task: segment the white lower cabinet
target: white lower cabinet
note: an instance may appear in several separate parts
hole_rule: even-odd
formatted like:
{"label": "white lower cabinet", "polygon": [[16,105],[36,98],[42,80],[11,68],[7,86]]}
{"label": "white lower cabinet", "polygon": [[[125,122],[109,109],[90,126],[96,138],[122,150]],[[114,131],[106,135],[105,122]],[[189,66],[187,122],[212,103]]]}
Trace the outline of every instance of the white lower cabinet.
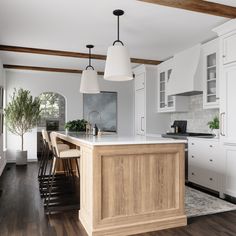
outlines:
{"label": "white lower cabinet", "polygon": [[224,145],[225,155],[225,174],[224,189],[224,193],[231,196],[236,197],[236,143],[231,143],[233,144],[227,143]]}
{"label": "white lower cabinet", "polygon": [[224,170],[223,165],[224,162],[223,153],[219,140],[215,139],[190,138],[189,138],[188,141],[188,180],[191,182],[202,186],[222,193],[222,182]]}

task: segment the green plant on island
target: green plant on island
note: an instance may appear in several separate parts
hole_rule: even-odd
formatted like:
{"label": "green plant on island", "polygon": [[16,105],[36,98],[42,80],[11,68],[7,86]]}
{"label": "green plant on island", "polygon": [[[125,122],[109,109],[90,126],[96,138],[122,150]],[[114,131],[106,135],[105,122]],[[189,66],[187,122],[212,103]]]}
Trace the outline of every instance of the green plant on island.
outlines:
{"label": "green plant on island", "polygon": [[14,89],[14,91],[10,102],[9,102],[4,110],[5,116],[5,123],[8,130],[14,134],[15,134],[21,137],[21,149],[23,152],[24,148],[24,137],[25,133],[30,132],[33,128],[37,126],[37,123],[40,117],[40,111],[41,113],[40,107],[41,103],[39,99],[37,97],[33,98],[29,90],[25,90],[21,88],[21,89],[18,90]]}
{"label": "green plant on island", "polygon": [[75,132],[81,132],[86,131],[86,125],[88,122],[86,120],[82,119],[81,120],[80,119],[76,120],[68,121],[65,125],[65,129],[68,129],[68,131]]}
{"label": "green plant on island", "polygon": [[211,122],[210,120],[208,123],[207,123],[209,127],[211,130],[218,129],[219,129],[219,119],[216,115]]}

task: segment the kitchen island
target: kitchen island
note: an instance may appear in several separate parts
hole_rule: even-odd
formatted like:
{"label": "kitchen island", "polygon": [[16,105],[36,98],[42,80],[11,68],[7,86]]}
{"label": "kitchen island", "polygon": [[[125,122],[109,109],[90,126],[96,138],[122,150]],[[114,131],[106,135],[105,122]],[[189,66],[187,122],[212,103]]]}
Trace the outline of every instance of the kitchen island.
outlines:
{"label": "kitchen island", "polygon": [[129,235],[175,227],[183,226],[187,224],[184,206],[184,146],[185,140],[176,140],[157,137],[136,136],[130,137],[121,137],[117,135],[105,135],[101,137],[97,137],[75,134],[77,133],[66,133],[58,132],[57,137],[75,145],[81,150],[80,167],[80,204],[79,219],[89,236],[122,236]]}

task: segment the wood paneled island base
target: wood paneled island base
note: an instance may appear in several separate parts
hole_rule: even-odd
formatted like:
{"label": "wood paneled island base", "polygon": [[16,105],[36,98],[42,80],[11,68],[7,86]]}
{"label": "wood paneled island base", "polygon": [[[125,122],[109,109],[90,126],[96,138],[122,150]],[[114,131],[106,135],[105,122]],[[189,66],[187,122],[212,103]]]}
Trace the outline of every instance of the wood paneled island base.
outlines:
{"label": "wood paneled island base", "polygon": [[172,142],[168,143],[159,139],[156,143],[141,142],[132,144],[111,144],[99,142],[84,142],[73,137],[58,134],[60,138],[68,141],[80,147],[81,152],[80,169],[81,186],[79,219],[86,230],[89,236],[122,236],[153,231],[186,225],[187,221],[184,208],[184,143]]}

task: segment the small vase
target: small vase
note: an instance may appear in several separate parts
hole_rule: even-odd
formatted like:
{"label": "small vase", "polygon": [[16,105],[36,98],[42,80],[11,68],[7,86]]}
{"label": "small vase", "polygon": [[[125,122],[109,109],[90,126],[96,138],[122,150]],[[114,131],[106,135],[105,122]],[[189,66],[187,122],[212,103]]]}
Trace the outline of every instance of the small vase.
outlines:
{"label": "small vase", "polygon": [[213,129],[212,132],[215,136],[215,138],[219,138],[219,129]]}

